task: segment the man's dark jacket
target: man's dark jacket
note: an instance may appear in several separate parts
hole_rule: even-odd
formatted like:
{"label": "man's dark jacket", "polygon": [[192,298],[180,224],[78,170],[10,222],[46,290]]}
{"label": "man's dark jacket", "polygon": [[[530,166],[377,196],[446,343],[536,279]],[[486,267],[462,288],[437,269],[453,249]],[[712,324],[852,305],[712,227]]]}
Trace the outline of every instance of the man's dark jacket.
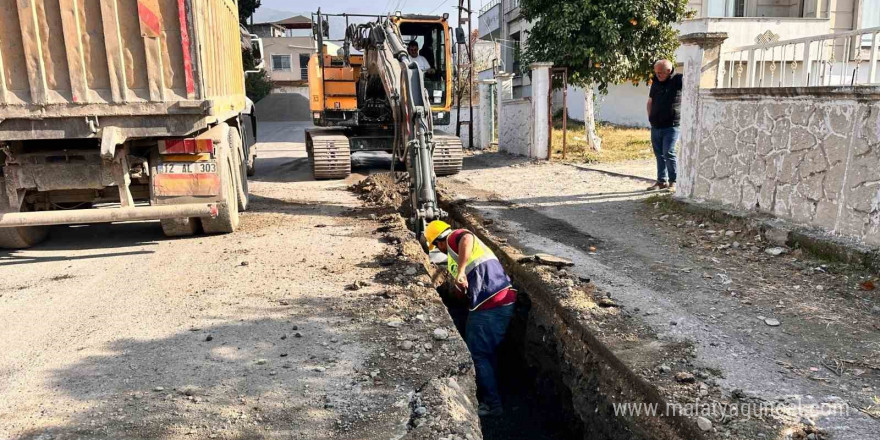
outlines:
{"label": "man's dark jacket", "polygon": [[666,81],[660,82],[655,74],[653,78],[649,96],[652,100],[649,120],[652,128],[663,128],[678,127],[680,124],[680,109],[682,86],[682,75],[677,73],[673,69]]}

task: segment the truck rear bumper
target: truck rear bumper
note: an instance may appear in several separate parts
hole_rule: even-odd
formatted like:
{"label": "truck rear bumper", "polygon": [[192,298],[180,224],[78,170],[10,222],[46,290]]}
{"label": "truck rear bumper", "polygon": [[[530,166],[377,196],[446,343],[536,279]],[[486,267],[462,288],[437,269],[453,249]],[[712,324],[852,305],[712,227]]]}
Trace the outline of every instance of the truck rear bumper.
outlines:
{"label": "truck rear bumper", "polygon": [[192,203],[194,204],[167,205],[140,207],[93,209],[84,209],[49,211],[9,213],[0,214],[0,227],[14,227],[93,223],[105,223],[123,221],[151,220],[196,217],[216,217],[218,210],[217,205],[212,203]]}

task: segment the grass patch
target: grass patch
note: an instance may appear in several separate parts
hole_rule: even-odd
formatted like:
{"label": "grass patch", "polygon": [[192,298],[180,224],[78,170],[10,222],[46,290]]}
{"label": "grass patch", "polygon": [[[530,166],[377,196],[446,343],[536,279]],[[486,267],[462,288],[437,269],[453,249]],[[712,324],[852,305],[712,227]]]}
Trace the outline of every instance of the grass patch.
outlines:
{"label": "grass patch", "polygon": [[[567,134],[566,160],[579,162],[594,163],[604,163],[654,158],[650,138],[650,129],[644,128],[626,127],[603,123],[597,126],[597,131],[602,140],[602,151],[596,152],[589,148],[585,135],[584,122],[568,120],[567,125]],[[554,116],[554,127],[552,140],[553,151],[552,158],[556,160],[562,160],[562,120],[560,111],[559,115]]]}
{"label": "grass patch", "polygon": [[673,210],[677,208],[677,204],[672,198],[672,194],[666,193],[658,193],[648,197],[643,200],[645,204],[652,205],[664,211],[668,211]]}

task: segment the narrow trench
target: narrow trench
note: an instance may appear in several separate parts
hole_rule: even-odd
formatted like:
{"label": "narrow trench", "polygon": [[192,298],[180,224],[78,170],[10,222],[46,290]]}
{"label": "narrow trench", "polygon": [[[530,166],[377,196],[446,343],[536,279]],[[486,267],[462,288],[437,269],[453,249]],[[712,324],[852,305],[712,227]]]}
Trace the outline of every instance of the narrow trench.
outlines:
{"label": "narrow trench", "polygon": [[[482,436],[487,440],[565,440],[584,439],[607,440],[626,440],[654,438],[655,436],[635,434],[626,423],[609,414],[610,403],[599,393],[593,393],[599,385],[599,368],[595,365],[581,365],[574,368],[581,372],[564,371],[560,364],[561,352],[567,348],[554,336],[554,332],[542,326],[548,317],[540,315],[542,311],[534,307],[528,292],[518,287],[517,280],[508,272],[518,293],[515,312],[503,341],[498,350],[497,373],[504,411],[501,417],[481,417]],[[463,339],[468,310],[449,293],[449,286],[445,284],[436,288]],[[573,392],[562,379],[567,375],[576,374],[579,388]],[[408,219],[408,207],[405,203],[397,212]]]}
{"label": "narrow trench", "polygon": [[[535,362],[556,362],[550,358],[541,359],[540,350],[528,350],[534,343],[527,340],[531,303],[527,293],[519,290],[515,313],[504,340],[498,351],[498,367],[497,374],[505,413],[498,417],[481,417],[482,437],[487,440],[564,440],[584,438],[583,424],[574,414],[570,392],[558,377],[551,377],[541,374],[540,370],[547,371],[547,367],[537,368]],[[467,307],[450,298],[447,284],[437,288],[460,334],[464,337],[464,328],[468,313]]]}

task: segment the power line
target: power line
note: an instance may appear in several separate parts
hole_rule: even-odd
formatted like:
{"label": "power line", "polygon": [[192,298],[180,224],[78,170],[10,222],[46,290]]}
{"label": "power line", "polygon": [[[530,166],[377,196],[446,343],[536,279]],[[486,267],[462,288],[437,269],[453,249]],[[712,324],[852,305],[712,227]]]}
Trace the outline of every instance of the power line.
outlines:
{"label": "power line", "polygon": [[429,14],[432,14],[446,4],[449,0],[444,0],[443,2],[439,4],[439,5],[429,12]]}

